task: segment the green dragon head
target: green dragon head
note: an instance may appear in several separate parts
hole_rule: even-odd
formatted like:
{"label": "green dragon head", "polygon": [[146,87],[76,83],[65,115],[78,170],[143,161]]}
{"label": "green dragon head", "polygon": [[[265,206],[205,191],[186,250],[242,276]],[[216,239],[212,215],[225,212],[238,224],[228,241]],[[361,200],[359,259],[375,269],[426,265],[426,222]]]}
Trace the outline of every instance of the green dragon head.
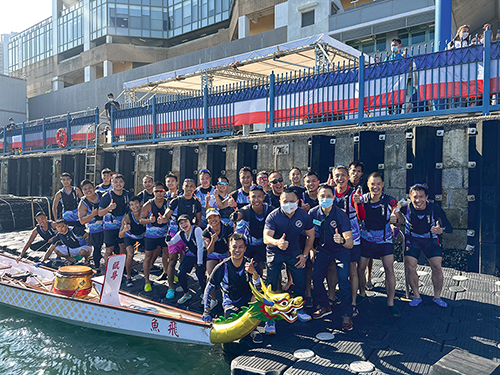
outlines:
{"label": "green dragon head", "polygon": [[253,311],[257,310],[257,314],[253,317],[263,321],[285,319],[287,322],[292,323],[297,319],[297,311],[301,309],[305,302],[303,300],[300,296],[292,299],[288,293],[274,293],[271,288],[271,286],[266,287],[263,283],[262,286],[263,293],[259,292],[250,282],[250,286],[257,301],[251,303],[254,307]]}

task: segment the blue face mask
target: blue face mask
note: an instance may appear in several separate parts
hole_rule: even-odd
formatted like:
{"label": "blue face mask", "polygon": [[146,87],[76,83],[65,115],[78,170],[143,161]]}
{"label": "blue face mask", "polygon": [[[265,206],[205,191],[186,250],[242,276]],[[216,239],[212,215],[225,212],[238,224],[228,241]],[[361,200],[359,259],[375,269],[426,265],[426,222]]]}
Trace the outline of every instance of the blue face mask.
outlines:
{"label": "blue face mask", "polygon": [[398,51],[398,47],[396,46],[392,46],[391,48],[392,52],[396,53]]}
{"label": "blue face mask", "polygon": [[109,97],[108,99],[111,103],[113,100],[113,98]]}
{"label": "blue face mask", "polygon": [[319,198],[319,204],[321,207],[326,209],[331,207],[333,204],[333,198]]}

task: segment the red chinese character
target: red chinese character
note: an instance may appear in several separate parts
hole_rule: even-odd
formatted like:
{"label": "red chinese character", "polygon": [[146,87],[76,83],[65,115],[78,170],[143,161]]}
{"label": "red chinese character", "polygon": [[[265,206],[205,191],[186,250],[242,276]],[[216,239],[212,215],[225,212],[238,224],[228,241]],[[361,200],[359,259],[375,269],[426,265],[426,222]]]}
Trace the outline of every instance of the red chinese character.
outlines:
{"label": "red chinese character", "polygon": [[158,323],[157,319],[153,318],[151,324],[151,331],[160,332],[159,328],[157,327],[159,327],[159,323]]}
{"label": "red chinese character", "polygon": [[177,323],[173,321],[172,320],[169,324],[168,329],[168,333],[172,335],[173,336],[179,337],[177,330]]}
{"label": "red chinese character", "polygon": [[112,269],[114,270],[118,270],[119,268],[119,261],[117,261],[113,263]]}
{"label": "red chinese character", "polygon": [[117,277],[118,276],[117,271],[113,271],[111,278],[113,280],[115,280]]}

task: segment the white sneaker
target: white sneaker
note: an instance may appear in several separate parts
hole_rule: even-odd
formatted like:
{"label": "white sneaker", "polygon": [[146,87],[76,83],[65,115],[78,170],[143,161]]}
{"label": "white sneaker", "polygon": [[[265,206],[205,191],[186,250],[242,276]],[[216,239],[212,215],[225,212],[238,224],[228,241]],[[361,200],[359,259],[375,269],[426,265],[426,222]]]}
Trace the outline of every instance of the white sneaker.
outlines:
{"label": "white sneaker", "polygon": [[195,282],[199,281],[199,280],[196,274],[192,274],[192,278]]}
{"label": "white sneaker", "polygon": [[275,323],[274,321],[267,321],[265,324],[265,334],[268,335],[274,335],[276,334],[276,330]]}
{"label": "white sneaker", "polygon": [[302,310],[301,310],[297,312],[297,319],[301,322],[306,322],[311,320],[313,318],[308,314],[306,313]]}

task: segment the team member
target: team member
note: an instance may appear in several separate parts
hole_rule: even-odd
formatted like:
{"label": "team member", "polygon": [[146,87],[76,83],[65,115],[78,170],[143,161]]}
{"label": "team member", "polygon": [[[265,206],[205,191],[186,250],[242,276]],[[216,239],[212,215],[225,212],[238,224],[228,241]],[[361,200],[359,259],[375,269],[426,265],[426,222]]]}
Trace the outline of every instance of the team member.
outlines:
{"label": "team member", "polygon": [[418,276],[416,271],[418,259],[422,250],[428,260],[430,266],[432,270],[432,280],[434,288],[434,296],[433,301],[440,307],[447,307],[447,303],[441,299],[441,294],[443,283],[443,275],[441,266],[442,258],[442,251],[439,237],[443,232],[452,233],[453,229],[442,208],[428,201],[428,191],[426,186],[421,184],[416,184],[410,188],[409,195],[411,202],[408,204],[404,204],[399,211],[405,216],[406,234],[406,244],[405,259],[408,281],[413,291],[414,296],[413,300],[408,304],[413,307],[418,306],[422,301],[419,291]]}
{"label": "team member", "polygon": [[123,218],[129,209],[128,205],[130,198],[130,193],[124,189],[125,182],[123,176],[120,174],[115,174],[112,178],[112,190],[103,195],[99,204],[99,216],[103,217],[104,241],[106,247],[105,258],[105,262],[110,255],[112,255],[115,246],[119,246],[121,254],[125,253],[125,246],[122,238],[118,236]]}
{"label": "team member", "polygon": [[[352,234],[353,246],[350,251],[351,258],[350,261],[350,277],[352,293],[352,305],[356,306],[356,298],[359,285],[358,274],[358,263],[360,259],[361,249],[361,236],[360,234],[359,221],[365,220],[366,214],[363,206],[360,192],[348,186],[349,177],[347,169],[343,166],[337,166],[333,171],[333,178],[336,185],[334,190],[335,194],[334,200],[334,204],[338,207],[349,217]],[[334,293],[337,279],[331,284],[332,294]]]}
{"label": "team member", "polygon": [[[126,286],[129,287],[133,286],[133,280],[131,275],[131,271],[133,266],[133,258],[136,246],[140,243],[142,243],[144,238],[144,234],[146,231],[146,227],[140,223],[142,206],[141,202],[143,197],[135,196],[130,198],[129,205],[130,211],[123,217],[119,235],[119,237],[124,239],[124,243],[126,251]],[[143,264],[147,264],[145,260]]]}
{"label": "team member", "polygon": [[264,193],[267,194],[269,187],[269,176],[267,172],[265,171],[259,171],[256,177],[256,183],[263,188]]}
{"label": "team member", "polygon": [[165,198],[170,204],[170,201],[180,195],[180,193],[178,189],[178,181],[177,177],[174,173],[170,172],[165,176],[165,183],[167,190],[167,194],[166,192]]}
{"label": "team member", "polygon": [[374,172],[368,176],[368,183],[369,193],[363,194],[364,206],[366,217],[361,226],[361,256],[359,264],[360,298],[360,302],[366,299],[365,282],[365,271],[369,258],[381,258],[385,272],[385,281],[387,296],[387,303],[390,315],[394,317],[399,317],[400,313],[396,306],[394,306],[395,286],[396,283],[393,265],[394,261],[392,239],[392,233],[391,224],[398,226],[401,222],[398,211],[396,212],[397,204],[396,200],[383,192],[384,183],[382,175],[378,172]]}
{"label": "team member", "polygon": [[54,238],[51,245],[43,257],[42,262],[44,262],[49,258],[54,250],[58,256],[66,259],[71,263],[76,263],[76,259],[73,257],[80,256],[85,259],[85,264],[88,264],[88,259],[91,253],[91,247],[87,245],[84,240],[75,235],[73,229],[69,228],[67,222],[63,219],[58,219],[56,222],[56,229],[58,233]]}
{"label": "team member", "polygon": [[[166,241],[168,245],[171,238],[175,236],[179,229],[177,219],[182,215],[187,215],[190,221],[200,225],[202,207],[200,201],[194,197],[193,197],[196,187],[194,180],[190,179],[185,179],[183,183],[183,195],[178,196],[170,201],[168,208],[162,218],[169,221],[169,232]],[[169,288],[166,297],[168,299],[173,299],[175,296],[174,282],[175,272],[175,268],[178,258],[178,254],[182,254],[186,249],[184,242],[180,241],[176,243],[168,246],[169,258],[167,279]]]}
{"label": "team member", "polygon": [[[57,230],[55,228],[55,222],[48,220],[46,215],[42,212],[38,212],[35,216],[35,219],[37,223],[30,236],[23,248],[17,260],[18,262],[23,257],[26,252],[28,248],[35,251],[43,251],[47,250],[49,246],[54,242],[54,238],[57,234]],[[35,242],[34,241],[39,234],[42,240]]]}
{"label": "team member", "polygon": [[363,177],[364,171],[364,164],[360,161],[354,161],[349,164],[348,170],[349,178],[348,185],[355,190],[360,189],[361,194],[367,193],[368,191],[367,183]]}
{"label": "team member", "polygon": [[253,185],[253,181],[252,172],[250,168],[245,166],[240,169],[239,174],[239,179],[242,186],[237,190],[230,194],[229,203],[231,207],[240,209],[250,203],[249,197],[250,191],[251,186]]}
{"label": "team member", "polygon": [[160,253],[162,254],[163,273],[164,279],[168,279],[168,250],[165,241],[168,229],[168,220],[162,217],[166,212],[169,204],[165,198],[166,191],[165,186],[161,181],[154,184],[154,198],[147,201],[142,208],[140,223],[146,225],[145,240],[145,248],[146,252],[143,267],[145,282],[144,291],[148,292],[152,290],[150,282],[150,270],[153,265],[153,263]]}
{"label": "team member", "polygon": [[237,223],[235,232],[244,234],[248,244],[245,256],[250,259],[254,259],[255,263],[258,264],[258,272],[262,275],[263,270],[262,263],[266,261],[266,248],[263,237],[265,222],[269,215],[275,208],[264,202],[265,195],[262,187],[258,185],[253,185],[250,191],[250,204],[233,214],[233,218]]}
{"label": "team member", "polygon": [[[229,240],[229,245],[231,249],[231,256],[217,265],[212,273],[211,273],[204,292],[204,307],[203,320],[208,322],[212,320],[210,313],[211,309],[216,305],[212,303],[212,296],[216,288],[219,287],[222,293],[222,303],[225,319],[229,318],[232,314],[236,314],[240,312],[242,307],[255,300],[249,285],[250,279],[257,289],[261,289],[261,279],[254,267],[253,261],[243,256],[246,252],[245,237],[239,233],[234,233]],[[255,343],[261,343],[262,339],[256,330],[251,334]]]}
{"label": "team member", "polygon": [[[266,219],[264,233],[264,242],[267,246],[267,274],[268,282],[274,290],[277,290],[282,265],[286,264],[293,277],[295,288],[295,295],[304,296],[305,288],[305,265],[310,252],[313,248],[315,233],[311,217],[303,210],[298,208],[298,198],[294,190],[287,189],[282,192],[280,200],[281,207],[273,211]],[[266,324],[266,334],[276,334],[275,323],[269,320]],[[296,316],[302,323],[312,318],[301,309]],[[307,237],[306,241],[305,248],[301,249],[299,243],[299,236],[304,230]]]}
{"label": "team member", "polygon": [[94,188],[94,186],[90,180],[86,179],[81,182],[80,187],[84,193],[84,197],[80,202],[78,208],[78,212],[80,223],[86,226],[89,233],[88,243],[93,249],[93,255],[94,269],[97,275],[101,274],[100,267],[100,262],[102,257],[101,252],[104,240],[103,229],[103,220],[98,214],[100,200],[102,196],[102,193]]}
{"label": "team member", "polygon": [[308,212],[311,208],[315,207],[319,204],[318,201],[318,189],[320,185],[320,181],[318,176],[316,172],[308,172],[304,178],[305,186],[306,190],[305,191],[300,198],[302,199],[302,204],[301,208]]}
{"label": "team member", "polygon": [[[219,212],[211,207],[206,213],[208,225],[203,232],[203,237],[207,253],[207,259],[206,263],[207,275],[210,275],[217,264],[228,257],[229,243],[229,239],[233,233],[233,227],[229,225],[222,223]],[[214,307],[217,301],[213,300],[212,308]]]}
{"label": "team member", "polygon": [[202,208],[201,221],[200,226],[202,229],[206,228],[207,224],[205,213],[210,196],[214,194],[215,189],[211,182],[211,172],[207,169],[202,169],[199,173],[200,186],[197,187],[194,196],[200,201]]}
{"label": "team member", "polygon": [[188,274],[196,264],[196,274],[202,291],[204,291],[206,286],[205,271],[205,265],[206,255],[202,233],[202,230],[196,225],[192,225],[190,217],[186,214],[182,214],[178,218],[177,222],[181,230],[168,242],[169,247],[181,241],[186,245],[186,252],[181,261],[178,278],[184,293],[184,295],[176,302],[179,304],[183,304],[193,297],[192,296],[189,291],[187,283],[187,272]]}
{"label": "team member", "polygon": [[97,190],[104,194],[105,193],[111,190],[112,190],[111,177],[112,179],[112,171],[108,168],[106,168],[101,171],[101,178],[103,182],[99,185],[97,186]]}
{"label": "team member", "polygon": [[[73,227],[82,227],[79,221],[78,214],[78,204],[83,195],[80,188],[71,186],[72,181],[70,173],[65,172],[61,174],[61,182],[64,187],[55,194],[52,209],[54,218],[58,218],[58,204],[62,203],[62,218],[65,219],[68,224]],[[83,235],[83,227],[82,230],[77,230],[77,235]]]}
{"label": "team member", "polygon": [[229,225],[234,226],[230,219],[230,215],[234,212],[234,208],[228,205],[224,208],[220,209],[219,206],[223,206],[222,202],[228,198],[229,198],[229,194],[227,194],[227,190],[229,181],[225,176],[220,176],[218,179],[217,186],[215,190],[213,195],[211,195],[207,206],[207,210],[211,208],[218,210],[221,217],[222,222]]}
{"label": "team member", "polygon": [[299,168],[295,167],[294,167],[290,170],[289,174],[289,178],[291,182],[292,183],[286,187],[290,188],[295,191],[300,200],[301,196],[302,198],[303,193],[305,193],[306,189],[301,183],[302,179],[302,173]]}
{"label": "team member", "polygon": [[341,304],[343,320],[342,327],[345,330],[352,330],[352,322],[353,308],[349,308],[352,302],[351,287],[349,279],[350,274],[349,267],[351,260],[350,250],[353,246],[353,241],[350,221],[344,212],[338,207],[334,205],[334,193],[333,188],[328,185],[323,185],[319,190],[319,196],[320,206],[311,209],[309,213],[314,223],[319,240],[313,275],[313,281],[315,289],[315,296],[320,306],[318,310],[313,313],[313,318],[320,319],[325,316],[331,314],[332,310],[330,306],[327,293],[324,287],[324,280],[327,275],[329,267],[332,263],[336,265],[340,288]]}
{"label": "team member", "polygon": [[144,176],[142,181],[144,189],[138,194],[137,194],[141,199],[141,204],[143,205],[147,203],[150,200],[155,198],[155,192],[154,194],[155,187],[155,183],[152,176],[148,175]]}
{"label": "team member", "polygon": [[282,176],[278,171],[272,171],[269,176],[269,183],[271,187],[271,191],[267,193],[268,198],[266,199],[272,207],[280,207],[280,198],[282,193],[284,189],[284,181]]}

